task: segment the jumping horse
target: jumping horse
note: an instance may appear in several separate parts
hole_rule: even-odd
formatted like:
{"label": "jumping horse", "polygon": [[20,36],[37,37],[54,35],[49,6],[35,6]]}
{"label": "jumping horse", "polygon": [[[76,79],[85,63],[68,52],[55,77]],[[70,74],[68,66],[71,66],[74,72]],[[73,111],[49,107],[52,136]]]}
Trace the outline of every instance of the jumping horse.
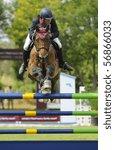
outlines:
{"label": "jumping horse", "polygon": [[59,77],[60,70],[58,61],[55,49],[52,43],[52,41],[50,37],[49,32],[47,28],[48,27],[40,27],[35,30],[34,43],[32,50],[31,50],[29,59],[28,64],[28,70],[27,68],[28,76],[29,78],[38,82],[39,82],[42,93],[51,93],[53,90],[54,85]]}

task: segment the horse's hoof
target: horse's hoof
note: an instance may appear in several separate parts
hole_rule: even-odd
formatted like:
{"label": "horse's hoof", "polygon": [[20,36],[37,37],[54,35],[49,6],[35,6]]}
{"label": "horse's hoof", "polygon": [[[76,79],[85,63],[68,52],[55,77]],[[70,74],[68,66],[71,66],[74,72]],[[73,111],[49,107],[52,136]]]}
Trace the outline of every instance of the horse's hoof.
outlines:
{"label": "horse's hoof", "polygon": [[51,92],[51,90],[49,89],[45,89],[40,91],[44,94],[52,93]]}
{"label": "horse's hoof", "polygon": [[56,99],[50,99],[51,104],[52,103],[56,103]]}

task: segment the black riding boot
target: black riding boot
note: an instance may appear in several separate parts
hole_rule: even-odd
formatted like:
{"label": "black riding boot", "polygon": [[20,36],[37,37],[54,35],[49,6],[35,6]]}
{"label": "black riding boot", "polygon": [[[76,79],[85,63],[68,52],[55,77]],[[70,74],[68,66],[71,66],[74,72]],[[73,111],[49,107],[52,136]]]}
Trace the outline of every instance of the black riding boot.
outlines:
{"label": "black riding boot", "polygon": [[68,63],[63,60],[63,58],[62,49],[56,49],[57,54],[59,62],[59,67],[65,69],[69,71],[73,71],[75,69],[73,67],[68,64]]}
{"label": "black riding boot", "polygon": [[30,51],[25,51],[24,49],[23,54],[23,63],[22,63],[20,68],[19,69],[19,74],[22,75],[23,75],[28,65],[28,61],[30,53]]}

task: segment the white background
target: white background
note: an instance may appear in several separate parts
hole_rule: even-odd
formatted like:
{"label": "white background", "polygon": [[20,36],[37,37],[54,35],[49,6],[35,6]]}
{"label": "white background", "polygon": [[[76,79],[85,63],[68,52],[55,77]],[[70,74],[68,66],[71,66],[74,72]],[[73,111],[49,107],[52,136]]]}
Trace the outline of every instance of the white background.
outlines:
{"label": "white background", "polygon": [[[99,44],[98,51],[98,73],[99,77],[98,82],[99,83],[98,90],[99,96],[98,101],[99,107],[99,117],[98,124],[99,122],[98,133],[98,149],[101,150],[115,150],[115,0],[98,0],[98,22],[98,46]],[[106,73],[105,67],[103,65],[103,28],[103,21],[105,21],[106,20],[110,20],[112,23],[111,28],[112,26],[112,43],[111,41],[112,49],[111,47],[112,52],[111,57],[112,55],[112,61],[111,59],[112,65],[110,69],[112,74],[112,95],[112,110],[112,123],[111,125],[112,129],[110,130],[106,130],[103,124],[105,120],[104,108],[105,106],[105,96],[104,92],[105,88],[105,83],[103,79]]]}

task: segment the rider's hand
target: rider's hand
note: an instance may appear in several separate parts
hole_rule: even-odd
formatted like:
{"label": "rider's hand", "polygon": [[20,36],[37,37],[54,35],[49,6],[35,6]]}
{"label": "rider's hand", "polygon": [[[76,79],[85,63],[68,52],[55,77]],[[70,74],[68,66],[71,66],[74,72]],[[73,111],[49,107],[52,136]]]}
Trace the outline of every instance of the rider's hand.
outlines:
{"label": "rider's hand", "polygon": [[52,34],[50,33],[49,32],[49,37],[52,38]]}

